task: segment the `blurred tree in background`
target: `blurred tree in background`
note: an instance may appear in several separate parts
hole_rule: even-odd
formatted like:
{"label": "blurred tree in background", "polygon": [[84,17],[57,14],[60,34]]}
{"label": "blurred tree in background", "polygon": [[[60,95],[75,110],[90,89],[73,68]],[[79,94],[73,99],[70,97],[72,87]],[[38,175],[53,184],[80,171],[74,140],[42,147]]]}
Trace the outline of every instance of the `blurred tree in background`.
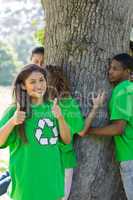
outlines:
{"label": "blurred tree in background", "polygon": [[7,46],[8,45],[4,43],[0,43],[0,85],[10,85],[12,80],[13,79],[18,67],[22,64],[19,62],[18,61],[17,56],[15,52],[11,47]]}
{"label": "blurred tree in background", "polygon": [[[0,85],[10,85],[13,79],[15,72],[21,67],[29,62],[32,48],[39,45],[44,44],[44,14],[41,3],[40,1],[32,0],[11,0],[13,1],[5,0],[0,0],[0,56]],[[9,45],[10,43],[10,47],[9,49]]]}

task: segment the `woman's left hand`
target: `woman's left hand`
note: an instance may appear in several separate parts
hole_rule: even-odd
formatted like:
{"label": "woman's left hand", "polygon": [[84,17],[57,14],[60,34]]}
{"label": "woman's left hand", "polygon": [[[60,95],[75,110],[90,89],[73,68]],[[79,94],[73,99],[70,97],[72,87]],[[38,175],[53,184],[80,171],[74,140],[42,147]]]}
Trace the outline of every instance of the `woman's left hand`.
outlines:
{"label": "woman's left hand", "polygon": [[60,107],[59,107],[57,102],[57,98],[55,98],[53,104],[53,106],[52,111],[56,118],[58,119],[62,117],[63,117],[61,111]]}

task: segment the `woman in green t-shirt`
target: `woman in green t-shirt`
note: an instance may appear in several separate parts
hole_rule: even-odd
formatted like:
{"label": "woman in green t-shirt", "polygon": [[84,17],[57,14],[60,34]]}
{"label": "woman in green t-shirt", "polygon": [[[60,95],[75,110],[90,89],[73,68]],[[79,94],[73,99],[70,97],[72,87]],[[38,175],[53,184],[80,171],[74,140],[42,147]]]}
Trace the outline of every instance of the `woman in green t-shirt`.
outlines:
{"label": "woman in green t-shirt", "polygon": [[9,145],[10,151],[10,173],[12,182],[11,187],[10,195],[11,199],[16,200],[39,200],[43,199],[52,200],[58,200],[64,196],[64,190],[63,173],[61,164],[60,153],[58,145],[58,141],[59,135],[61,140],[65,143],[70,143],[70,138],[71,126],[68,126],[60,108],[55,99],[54,102],[49,102],[47,99],[47,85],[46,74],[44,70],[34,64],[31,64],[24,67],[18,75],[14,83],[14,88],[13,92],[14,96],[15,104],[8,109],[2,118],[0,122],[0,147],[3,148]]}
{"label": "woman in green t-shirt", "polygon": [[[73,137],[76,133],[81,136],[82,136],[82,132],[80,131],[84,129],[84,121],[83,116],[80,110],[79,105],[75,99],[71,97],[70,91],[70,87],[68,81],[65,76],[62,69],[58,66],[55,66],[50,65],[46,66],[47,75],[48,80],[48,91],[49,99],[54,100],[52,99],[57,98],[62,111],[68,124],[71,124],[73,128],[72,140],[70,144],[64,144],[60,139],[59,144],[59,145],[65,176],[65,197],[61,200],[67,200],[69,196],[71,188],[73,173],[73,168],[77,167],[77,162],[75,152],[73,146]],[[86,120],[87,124],[87,126],[90,126],[92,121],[95,116],[96,112],[98,108],[102,102],[103,97],[103,93],[100,97],[100,95],[96,98],[93,99],[93,107],[91,112]],[[68,110],[70,111],[68,114]],[[71,111],[71,116],[70,114]]]}
{"label": "woman in green t-shirt", "polygon": [[71,98],[64,101],[64,99],[57,103],[57,98],[52,101],[48,101],[47,94],[47,82],[45,70],[34,64],[29,64],[23,68],[16,78],[13,91],[15,103],[9,107],[0,121],[0,147],[3,148],[9,146],[10,154],[10,170],[11,180],[10,197],[14,200],[41,200],[45,199],[50,200],[60,200],[64,195],[64,171],[62,168],[62,164],[58,140],[63,144],[69,144],[74,133],[87,130],[90,124],[88,119],[85,127],[80,125],[79,125],[75,110],[75,104],[73,107],[73,101]]}

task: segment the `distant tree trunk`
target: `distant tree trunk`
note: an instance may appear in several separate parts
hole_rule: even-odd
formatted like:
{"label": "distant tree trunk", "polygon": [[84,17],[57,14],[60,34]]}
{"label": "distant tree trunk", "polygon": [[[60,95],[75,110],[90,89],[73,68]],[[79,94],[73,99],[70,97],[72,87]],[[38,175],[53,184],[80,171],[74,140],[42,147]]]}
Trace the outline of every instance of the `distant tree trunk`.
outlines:
{"label": "distant tree trunk", "polygon": [[[131,15],[133,11],[133,0],[66,0],[62,1],[56,0],[41,0],[46,14],[46,39],[45,43],[46,55],[46,63],[57,64],[62,65],[67,75],[71,82],[73,95],[79,98],[84,115],[86,115],[90,109],[90,98],[93,90],[96,94],[99,89],[105,89],[109,94],[110,88],[107,81],[107,68],[108,60],[115,54],[122,52],[129,52],[129,40],[132,22]],[[102,137],[90,137],[76,140],[76,149],[79,165],[75,172],[70,200],[125,200],[126,198],[122,189],[118,167],[114,160],[113,151],[114,153],[112,138]],[[99,112],[93,126],[101,126],[107,123],[107,119],[106,104],[103,110]]]}

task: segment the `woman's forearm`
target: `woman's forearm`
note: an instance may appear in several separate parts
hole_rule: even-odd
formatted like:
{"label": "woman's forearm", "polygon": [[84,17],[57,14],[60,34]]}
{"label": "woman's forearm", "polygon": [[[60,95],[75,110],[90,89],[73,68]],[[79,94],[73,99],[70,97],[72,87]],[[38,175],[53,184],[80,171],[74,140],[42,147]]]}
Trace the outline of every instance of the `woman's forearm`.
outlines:
{"label": "woman's forearm", "polygon": [[1,146],[5,143],[11,132],[14,127],[15,126],[13,122],[13,118],[12,118],[1,128],[0,129],[0,146]]}
{"label": "woman's forearm", "polygon": [[62,116],[61,115],[58,119],[59,124],[60,136],[64,143],[69,144],[71,140],[70,130],[66,122],[65,121],[64,117]]}
{"label": "woman's forearm", "polygon": [[88,130],[92,123],[95,117],[97,112],[97,108],[92,108],[92,109],[85,121],[85,125],[84,130],[79,133],[80,136],[85,136],[86,134],[87,129]]}
{"label": "woman's forearm", "polygon": [[97,112],[97,108],[93,108],[86,119],[85,126],[85,130],[89,128],[91,125],[95,117]]}

